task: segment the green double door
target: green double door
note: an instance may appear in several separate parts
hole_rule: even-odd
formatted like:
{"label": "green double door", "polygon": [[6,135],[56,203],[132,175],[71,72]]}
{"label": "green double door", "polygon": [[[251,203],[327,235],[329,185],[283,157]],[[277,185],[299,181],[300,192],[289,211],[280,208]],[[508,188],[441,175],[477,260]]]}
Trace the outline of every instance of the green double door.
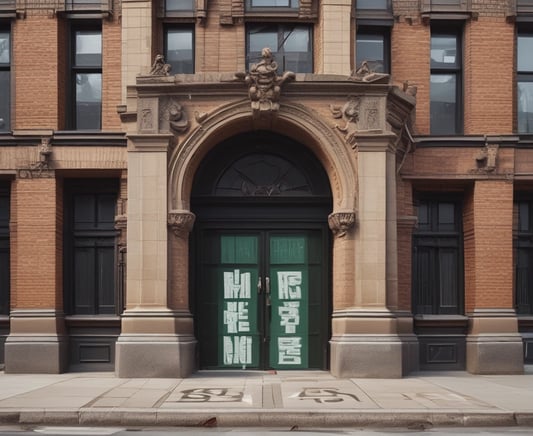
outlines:
{"label": "green double door", "polygon": [[202,368],[277,369],[293,369],[324,368],[327,359],[328,315],[326,268],[323,232],[319,230],[275,231],[236,231],[204,230],[202,234],[197,276],[196,298],[197,332],[200,344],[200,364]]}

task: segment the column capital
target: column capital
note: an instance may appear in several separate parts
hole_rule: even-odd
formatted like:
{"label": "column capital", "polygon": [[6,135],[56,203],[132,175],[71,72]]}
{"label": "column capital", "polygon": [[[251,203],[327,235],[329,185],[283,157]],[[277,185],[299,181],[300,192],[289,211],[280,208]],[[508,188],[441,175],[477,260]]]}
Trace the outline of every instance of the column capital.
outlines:
{"label": "column capital", "polygon": [[340,211],[331,213],[328,217],[328,223],[331,230],[336,237],[344,237],[350,229],[354,227],[356,219],[356,213],[353,211]]}
{"label": "column capital", "polygon": [[169,226],[174,234],[179,238],[183,238],[184,239],[188,238],[189,234],[192,230],[195,220],[195,214],[189,211],[177,211],[175,210],[168,213],[167,221]]}

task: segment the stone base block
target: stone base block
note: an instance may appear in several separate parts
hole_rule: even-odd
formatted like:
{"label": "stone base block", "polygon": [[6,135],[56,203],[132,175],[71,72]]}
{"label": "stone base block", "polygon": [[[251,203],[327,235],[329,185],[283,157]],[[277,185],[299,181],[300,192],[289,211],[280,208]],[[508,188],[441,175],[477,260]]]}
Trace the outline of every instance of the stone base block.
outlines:
{"label": "stone base block", "polygon": [[524,369],[523,344],[520,335],[503,336],[491,335],[477,335],[467,337],[466,356],[467,371],[476,374],[519,374],[523,373]]}
{"label": "stone base block", "polygon": [[331,338],[330,342],[331,348],[331,372],[334,376],[342,378],[401,378],[403,373],[403,363],[402,365],[403,354],[402,350],[403,346],[402,342],[397,335],[344,335]]}
{"label": "stone base block", "polygon": [[40,336],[37,334],[30,336],[17,334],[13,334],[7,337],[5,345],[5,373],[39,373],[56,374],[64,372],[67,367],[67,361],[68,343],[65,337],[52,335]]}
{"label": "stone base block", "polygon": [[152,377],[167,378],[183,378],[189,376],[195,369],[195,358],[196,340],[193,336],[171,335],[161,335],[121,334],[116,344],[116,359],[115,372],[118,377],[131,378],[148,378]]}
{"label": "stone base block", "polygon": [[420,370],[419,347],[419,343],[418,338],[414,335],[400,335],[402,343],[402,360],[403,374],[404,376],[412,372]]}

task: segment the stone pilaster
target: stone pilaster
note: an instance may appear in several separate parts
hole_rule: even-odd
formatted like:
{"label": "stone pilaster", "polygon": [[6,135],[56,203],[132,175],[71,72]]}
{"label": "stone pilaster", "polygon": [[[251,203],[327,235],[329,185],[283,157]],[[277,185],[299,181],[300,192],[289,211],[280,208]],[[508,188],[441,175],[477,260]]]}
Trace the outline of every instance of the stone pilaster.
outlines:
{"label": "stone pilaster", "polygon": [[355,276],[353,282],[355,287],[351,296],[351,307],[335,308],[333,312],[331,350],[331,370],[334,375],[342,377],[401,377],[404,371],[402,340],[398,334],[398,320],[391,309],[395,309],[397,304],[397,270],[395,152],[392,144],[395,136],[389,134],[356,132],[358,156],[358,219],[353,242],[355,255],[352,259]]}
{"label": "stone pilaster", "polygon": [[323,42],[322,47],[323,47],[317,60],[318,69],[317,73],[349,75],[353,68],[351,64],[353,43],[352,39],[353,35],[351,30],[353,2],[349,0],[336,1],[326,0],[320,2],[320,11],[319,16],[321,20],[320,26],[317,27],[322,35],[318,38]]}
{"label": "stone pilaster", "polygon": [[194,370],[194,359],[195,341],[192,331],[192,317],[186,308],[175,309],[171,308],[168,292],[169,288],[168,252],[167,173],[167,154],[172,135],[153,134],[129,135],[128,154],[128,229],[127,236],[128,256],[126,309],[122,317],[122,330],[116,346],[116,372],[119,377],[185,377]]}

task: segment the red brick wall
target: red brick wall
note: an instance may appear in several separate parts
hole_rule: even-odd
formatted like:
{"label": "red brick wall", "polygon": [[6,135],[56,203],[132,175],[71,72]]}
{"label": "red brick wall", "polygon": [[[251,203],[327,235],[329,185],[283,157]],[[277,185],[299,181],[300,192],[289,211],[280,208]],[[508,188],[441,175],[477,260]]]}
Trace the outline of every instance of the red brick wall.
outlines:
{"label": "red brick wall", "polygon": [[513,184],[506,181],[492,180],[477,181],[471,193],[465,200],[464,224],[465,236],[465,299],[467,312],[477,308],[513,308],[513,255],[512,232],[513,206]]}
{"label": "red brick wall", "polygon": [[117,105],[121,104],[121,94],[122,90],[121,73],[122,44],[121,33],[121,26],[118,16],[115,15],[111,21],[107,20],[103,20],[102,27],[103,56],[102,75],[102,130],[106,130],[121,131],[121,123],[117,111]]}
{"label": "red brick wall", "polygon": [[16,248],[12,251],[13,260],[12,283],[11,291],[12,299],[11,304],[13,308],[62,308],[62,218],[61,195],[57,192],[61,190],[61,182],[53,178],[44,178],[40,179],[18,179],[14,182],[13,191],[13,212],[16,242],[11,245]]}
{"label": "red brick wall", "polygon": [[513,117],[514,57],[514,25],[507,23],[503,16],[497,17],[481,17],[477,20],[470,21],[465,27],[464,80],[465,97],[464,102],[464,134],[509,134],[513,132]]}
{"label": "red brick wall", "polygon": [[58,20],[44,15],[28,15],[25,19],[15,20],[13,27],[13,68],[15,76],[14,116],[13,129],[58,129],[58,123],[58,33]]}

